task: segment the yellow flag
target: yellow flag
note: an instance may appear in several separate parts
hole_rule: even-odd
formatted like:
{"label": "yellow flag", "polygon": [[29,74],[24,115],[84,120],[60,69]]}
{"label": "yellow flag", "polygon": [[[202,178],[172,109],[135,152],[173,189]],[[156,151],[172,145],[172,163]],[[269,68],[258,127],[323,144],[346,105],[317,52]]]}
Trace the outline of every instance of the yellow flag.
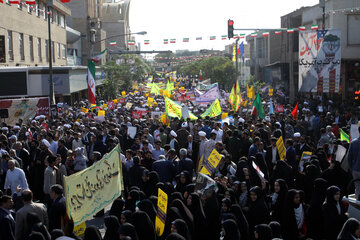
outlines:
{"label": "yellow flag", "polygon": [[233,57],[232,61],[235,62],[236,62],[236,45],[234,45],[233,48]]}
{"label": "yellow flag", "polygon": [[114,99],[113,101],[114,103],[118,103],[118,99]]}
{"label": "yellow flag", "polygon": [[222,119],[224,119],[228,117],[228,113],[222,113],[221,118]]}
{"label": "yellow flag", "polygon": [[105,116],[105,111],[101,110],[98,111],[98,116]]}
{"label": "yellow flag", "polygon": [[80,224],[74,227],[73,232],[75,235],[79,237],[80,236],[84,235],[86,229],[86,225],[85,221]]}
{"label": "yellow flag", "polygon": [[107,108],[107,104],[103,104],[102,107],[103,109]]}
{"label": "yellow flag", "polygon": [[91,108],[96,106],[96,104],[91,104],[90,107]]}
{"label": "yellow flag", "polygon": [[123,91],[121,93],[124,98],[126,97],[126,93],[127,92]]}
{"label": "yellow flag", "polygon": [[201,116],[202,118],[206,118],[204,117],[209,116],[211,118],[215,117],[221,114],[222,112],[220,103],[218,99],[216,99],[211,105]]}
{"label": "yellow flag", "polygon": [[81,107],[81,112],[88,113],[89,110],[86,108]]}
{"label": "yellow flag", "polygon": [[286,150],[284,144],[284,142],[282,136],[279,136],[281,137],[277,140],[276,144],[279,154],[279,156],[281,160],[285,160],[286,156]]}
{"label": "yellow flag", "polygon": [[269,88],[269,96],[273,96],[273,89],[271,88]]}

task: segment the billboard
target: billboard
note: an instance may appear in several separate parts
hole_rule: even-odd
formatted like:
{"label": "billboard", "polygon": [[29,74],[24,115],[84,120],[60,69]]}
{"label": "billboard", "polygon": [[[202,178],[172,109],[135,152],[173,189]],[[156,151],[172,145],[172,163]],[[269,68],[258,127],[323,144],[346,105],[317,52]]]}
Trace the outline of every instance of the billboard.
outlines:
{"label": "billboard", "polygon": [[341,59],[341,34],[340,30],[319,30],[317,31],[311,31],[299,32],[299,92],[328,93],[339,92]]}

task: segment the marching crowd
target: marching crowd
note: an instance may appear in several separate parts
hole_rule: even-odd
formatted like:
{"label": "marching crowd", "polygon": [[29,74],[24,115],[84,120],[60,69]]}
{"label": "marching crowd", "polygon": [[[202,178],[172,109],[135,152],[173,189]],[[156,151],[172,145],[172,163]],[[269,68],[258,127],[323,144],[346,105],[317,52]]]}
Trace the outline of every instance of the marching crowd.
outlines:
{"label": "marching crowd", "polygon": [[[50,117],[41,115],[31,119],[21,119],[14,127],[2,123],[0,139],[1,166],[0,239],[24,240],[29,239],[81,239],[73,234],[74,224],[67,218],[63,186],[63,177],[80,171],[92,165],[119,144],[122,152],[121,157],[125,188],[122,196],[114,201],[104,220],[106,228],[105,236],[101,236],[99,229],[94,226],[87,226],[83,240],[109,240],[124,239],[139,240],[172,239],[199,240],[279,239],[292,240],[301,239],[352,240],[360,238],[360,221],[348,217],[347,206],[341,198],[355,190],[348,186],[355,185],[356,197],[360,195],[360,182],[355,180],[360,177],[360,139],[355,139],[350,143],[340,140],[340,128],[349,133],[351,124],[358,124],[360,117],[358,105],[316,98],[299,99],[299,113],[296,120],[291,115],[291,106],[285,106],[284,112],[271,114],[263,119],[253,116],[250,111],[229,112],[230,121],[223,121],[218,117],[193,120],[173,119],[165,124],[158,118],[151,118],[151,111],[140,92],[126,97],[126,101],[133,104],[127,109],[124,102],[112,110],[107,109],[104,121],[99,121],[95,109],[85,113],[80,110],[87,106],[87,102],[80,102],[71,107],[64,104]],[[200,160],[205,163],[214,149],[221,155],[221,160],[212,177],[217,186],[211,191],[196,191],[196,180]],[[169,196],[164,233],[158,238],[155,229],[155,220],[157,213],[157,196],[159,187]],[[281,136],[285,141],[286,159],[281,161],[276,142]],[[150,110],[139,119],[132,118],[132,111],[144,107]],[[164,112],[164,98],[155,96],[156,106],[152,110]],[[336,159],[337,146],[346,147],[347,153],[343,159]],[[189,108],[197,117],[204,109],[187,102]],[[304,152],[311,152],[311,156],[299,166]],[[129,134],[128,127],[136,127],[135,137]],[[105,215],[102,210],[95,217]]]}

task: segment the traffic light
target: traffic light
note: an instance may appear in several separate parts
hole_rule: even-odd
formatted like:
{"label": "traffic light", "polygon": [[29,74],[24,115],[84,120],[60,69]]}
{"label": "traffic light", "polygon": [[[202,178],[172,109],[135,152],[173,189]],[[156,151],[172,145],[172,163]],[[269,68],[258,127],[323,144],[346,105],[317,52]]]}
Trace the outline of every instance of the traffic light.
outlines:
{"label": "traffic light", "polygon": [[234,21],[229,19],[228,22],[228,37],[229,39],[233,38],[234,34],[233,32],[234,30]]}

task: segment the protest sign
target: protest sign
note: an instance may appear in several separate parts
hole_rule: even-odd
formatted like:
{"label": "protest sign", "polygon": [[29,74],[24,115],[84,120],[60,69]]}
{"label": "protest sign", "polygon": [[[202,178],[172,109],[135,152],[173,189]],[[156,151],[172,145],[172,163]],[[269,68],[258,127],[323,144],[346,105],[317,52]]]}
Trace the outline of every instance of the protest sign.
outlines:
{"label": "protest sign", "polygon": [[127,132],[127,134],[131,137],[129,138],[134,139],[135,136],[137,131],[137,127],[129,126]]}
{"label": "protest sign", "polygon": [[310,161],[312,154],[312,152],[310,152],[304,151],[302,154],[301,158],[299,162],[299,171],[302,172],[304,171],[304,167],[303,169],[304,163],[305,163]]}
{"label": "protest sign", "polygon": [[203,166],[199,172],[210,176],[214,174],[217,167],[220,162],[222,157],[221,156],[216,150],[215,148],[211,153],[207,160],[204,163],[203,161]]}
{"label": "protest sign", "polygon": [[346,155],[347,149],[341,145],[338,145],[337,148],[337,150],[335,154],[335,160],[341,163],[345,155]]}
{"label": "protest sign", "polygon": [[195,184],[195,187],[194,191],[202,195],[207,194],[207,193],[211,194],[217,191],[218,189],[215,181],[210,177],[204,174],[198,172]]}
{"label": "protest sign", "polygon": [[118,145],[102,159],[91,166],[81,171],[68,176],[64,176],[64,186],[66,202],[66,207],[68,216],[73,219],[75,227],[88,219],[92,218],[94,214],[113,202],[117,198],[121,195],[121,190],[123,190],[123,185],[121,164],[120,155],[120,146]]}
{"label": "protest sign", "polygon": [[356,140],[354,139],[359,138],[359,132],[358,128],[359,130],[359,125],[357,124],[352,124],[350,130],[351,141],[352,140]]}
{"label": "protest sign", "polygon": [[168,197],[166,193],[159,188],[158,191],[158,201],[157,203],[158,209],[155,222],[155,228],[157,236],[162,236],[165,226],[167,209],[168,201]]}
{"label": "protest sign", "polygon": [[279,154],[279,156],[281,160],[285,160],[286,154],[286,150],[284,144],[284,142],[282,136],[279,136],[281,137],[277,140],[276,144]]}

